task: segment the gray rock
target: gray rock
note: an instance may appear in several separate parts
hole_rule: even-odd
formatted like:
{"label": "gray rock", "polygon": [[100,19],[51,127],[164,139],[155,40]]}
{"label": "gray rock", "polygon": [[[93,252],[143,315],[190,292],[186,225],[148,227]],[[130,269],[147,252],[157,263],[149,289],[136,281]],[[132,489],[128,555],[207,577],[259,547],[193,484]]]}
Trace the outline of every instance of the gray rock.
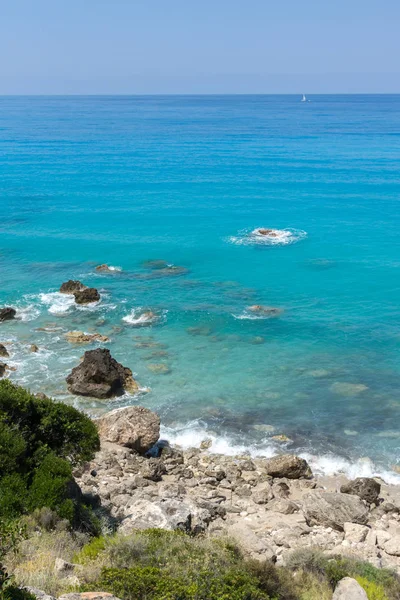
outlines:
{"label": "gray rock", "polygon": [[335,589],[332,600],[368,600],[368,597],[365,591],[359,584],[356,580],[349,577],[346,577],[339,581],[339,582]]}
{"label": "gray rock", "polygon": [[345,539],[350,542],[356,543],[360,543],[365,541],[368,534],[371,530],[367,526],[354,523],[350,523],[346,522],[344,526]]}
{"label": "gray rock", "polygon": [[36,588],[35,588],[27,586],[22,588],[23,589],[29,592],[37,598],[37,600],[56,600],[54,596],[49,595],[45,592]]}
{"label": "gray rock", "polygon": [[79,281],[77,280],[67,280],[69,281],[63,283],[60,288],[59,292],[61,293],[68,294],[74,294],[74,292],[80,291],[84,290],[87,287]]}
{"label": "gray rock", "polygon": [[281,478],[285,477],[289,479],[297,479],[305,477],[312,477],[312,472],[306,460],[294,455],[278,455],[266,461],[264,466],[267,473],[269,476],[277,478]]}
{"label": "gray rock", "polygon": [[[133,406],[113,410],[96,421],[100,437],[104,441],[111,442],[131,448],[142,454],[146,453],[159,439],[160,431],[160,420],[158,416],[148,409],[140,406]],[[154,461],[147,466],[145,477],[152,479],[159,479],[161,475],[165,472],[165,465],[160,461]]]}
{"label": "gray rock", "polygon": [[99,348],[94,350],[86,351],[82,362],[76,367],[72,371],[66,379],[69,391],[74,394],[95,397],[103,399],[122,394],[125,388],[130,388],[133,382],[132,373],[128,368],[124,367],[112,357],[109,350],[104,348]]}
{"label": "gray rock", "polygon": [[235,540],[245,553],[249,555],[251,558],[262,561],[269,561],[274,562],[276,558],[275,552],[265,539],[258,537],[249,526],[242,522],[237,522],[228,528],[227,533]]}
{"label": "gray rock", "polygon": [[5,308],[0,308],[0,322],[2,321],[11,320],[15,318],[16,314],[16,310],[10,307],[3,307]]}
{"label": "gray rock", "polygon": [[356,479],[345,484],[341,486],[340,490],[342,493],[356,495],[370,504],[377,502],[381,491],[381,486],[375,479],[371,478],[356,478]]}
{"label": "gray rock", "polygon": [[199,533],[205,530],[212,517],[209,511],[199,507],[191,500],[181,500],[173,498],[150,503],[139,503],[133,507],[130,514],[123,520],[119,529],[126,535],[135,529],[141,529],[156,528],[168,530],[180,530],[190,533]]}
{"label": "gray rock", "polygon": [[54,566],[54,572],[61,577],[70,574],[75,569],[75,565],[66,561],[61,558],[56,558]]}
{"label": "gray rock", "polygon": [[309,525],[322,525],[326,527],[330,527],[343,532],[345,522],[357,523],[363,525],[367,522],[369,513],[366,504],[357,496],[350,495],[334,492],[324,492],[314,491],[307,494],[303,497],[303,511],[305,519]]}
{"label": "gray rock", "polygon": [[2,344],[0,344],[0,357],[8,357],[9,355],[7,348]]}
{"label": "gray rock", "polygon": [[395,535],[385,542],[383,544],[383,548],[387,554],[391,555],[392,556],[400,557],[400,535]]}

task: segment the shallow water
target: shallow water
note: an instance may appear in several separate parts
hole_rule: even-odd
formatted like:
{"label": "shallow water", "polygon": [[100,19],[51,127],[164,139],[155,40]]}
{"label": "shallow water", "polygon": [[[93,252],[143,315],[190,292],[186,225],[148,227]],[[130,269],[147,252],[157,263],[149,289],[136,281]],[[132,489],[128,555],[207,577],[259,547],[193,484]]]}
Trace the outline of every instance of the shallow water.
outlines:
{"label": "shallow water", "polygon": [[[106,97],[0,98],[0,305],[10,304],[20,309],[21,320],[0,324],[0,341],[11,341],[11,379],[97,413],[109,407],[138,401],[160,412],[167,436],[187,444],[211,435],[220,450],[243,449],[269,454],[283,447],[319,457],[318,464],[325,472],[339,467],[363,472],[382,472],[398,462],[400,446],[400,307],[399,208],[400,96],[316,96],[304,106],[296,96],[213,97]],[[138,397],[125,397],[107,403],[69,397],[64,379],[88,346],[72,346],[63,336],[69,330],[96,331],[109,336],[111,353],[134,371],[141,385],[152,390]],[[68,296],[56,294],[61,282],[74,277],[102,291],[98,306],[76,308]],[[279,243],[259,243],[250,233],[260,227],[290,230]],[[258,304],[284,309],[277,318],[264,318],[246,308]],[[138,327],[137,316],[148,309],[157,316],[148,327]],[[143,262],[158,259],[185,269],[151,268]],[[101,263],[122,267],[122,272],[95,273],[94,266]],[[271,438],[281,433],[293,440],[285,445]],[[30,343],[39,345],[39,353],[29,353]]]}

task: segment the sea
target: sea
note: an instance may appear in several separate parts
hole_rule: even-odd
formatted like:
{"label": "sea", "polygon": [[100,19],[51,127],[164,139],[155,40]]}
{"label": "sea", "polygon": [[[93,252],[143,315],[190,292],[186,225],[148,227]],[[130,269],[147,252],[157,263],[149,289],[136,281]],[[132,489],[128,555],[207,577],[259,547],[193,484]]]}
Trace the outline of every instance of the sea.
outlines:
{"label": "sea", "polygon": [[[17,320],[0,323],[0,342],[9,344],[8,377],[17,384],[74,405],[94,416],[124,405],[141,404],[161,414],[163,439],[188,447],[209,439],[215,452],[269,456],[283,451],[305,456],[317,472],[381,476],[389,482],[400,481],[400,95],[312,95],[303,103],[300,95],[230,96],[108,96],[0,97],[0,305],[17,308]],[[64,380],[86,350],[106,346],[117,360],[132,370],[141,387],[138,394],[103,400],[71,396]],[[101,301],[87,306],[76,306],[73,297],[58,293],[61,283],[73,278],[99,290]],[[110,341],[71,345],[64,334],[75,330],[107,336]],[[258,227],[279,231],[274,237],[257,234]],[[97,272],[95,266],[106,263],[112,272]]]}

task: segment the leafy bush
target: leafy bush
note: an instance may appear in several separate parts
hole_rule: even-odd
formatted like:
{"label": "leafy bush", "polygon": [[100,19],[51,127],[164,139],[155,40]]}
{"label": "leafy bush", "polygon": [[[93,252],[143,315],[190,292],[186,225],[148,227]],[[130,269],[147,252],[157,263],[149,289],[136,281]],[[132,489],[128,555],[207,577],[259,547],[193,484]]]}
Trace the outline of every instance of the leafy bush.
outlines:
{"label": "leafy bush", "polygon": [[369,600],[389,600],[387,595],[383,586],[374,582],[368,580],[368,579],[359,576],[355,578],[361,586],[366,592]]}
{"label": "leafy bush", "polygon": [[310,548],[295,551],[289,558],[286,565],[292,570],[302,573],[310,573],[328,582],[331,588],[334,589],[340,580],[345,577],[351,577],[357,579],[367,592],[369,600],[400,600],[400,578],[394,573],[387,569],[376,568],[372,564],[349,557],[343,556],[327,556],[317,549]]}
{"label": "leafy bush", "polygon": [[29,510],[46,507],[54,511],[74,525],[81,521],[85,528],[97,533],[99,527],[89,509],[83,506],[78,490],[72,476],[72,467],[83,461],[90,460],[99,446],[99,440],[95,424],[86,416],[71,406],[54,402],[48,398],[40,398],[4,379],[0,384],[0,519],[15,519]]}
{"label": "leafy bush", "polygon": [[[20,435],[26,445],[25,458],[27,462],[34,462],[41,452],[45,454],[49,451],[53,451],[58,457],[65,459],[73,465],[89,460],[93,457],[93,453],[99,449],[99,440],[96,427],[91,419],[76,409],[63,403],[58,403],[48,398],[39,398],[8,380],[1,380],[0,385],[0,411],[1,421],[11,429],[17,428]],[[0,439],[4,440],[5,434],[9,440],[10,430],[6,433],[0,430]],[[21,448],[17,448],[20,453]]]}
{"label": "leafy bush", "polygon": [[2,600],[36,600],[36,596],[35,596],[26,590],[24,590],[12,585],[6,588],[2,596]]}
{"label": "leafy bush", "polygon": [[269,600],[269,596],[261,590],[258,579],[244,570],[231,569],[219,575],[213,572],[202,570],[198,571],[196,576],[188,580],[183,576],[173,577],[164,573],[159,568],[147,566],[139,566],[128,569],[103,569],[99,583],[102,588],[128,600],[144,599],[151,600]]}

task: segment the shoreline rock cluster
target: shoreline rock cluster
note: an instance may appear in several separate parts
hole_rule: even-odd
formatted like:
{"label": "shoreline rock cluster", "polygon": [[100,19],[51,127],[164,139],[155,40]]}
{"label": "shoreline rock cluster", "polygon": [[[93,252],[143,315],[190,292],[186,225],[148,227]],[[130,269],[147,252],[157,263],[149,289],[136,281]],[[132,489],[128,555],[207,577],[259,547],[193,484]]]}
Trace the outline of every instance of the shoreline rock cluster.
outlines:
{"label": "shoreline rock cluster", "polygon": [[378,567],[389,567],[400,573],[400,490],[375,479],[364,478],[348,481],[340,477],[315,477],[305,459],[292,455],[279,455],[269,459],[246,456],[234,457],[214,454],[207,449],[195,448],[184,450],[159,440],[159,417],[142,407],[128,407],[107,413],[97,421],[101,440],[101,448],[93,460],[75,474],[77,483],[94,505],[108,512],[120,531],[128,534],[131,530],[155,527],[172,530],[181,529],[189,533],[232,537],[250,557],[284,564],[293,549],[315,546],[327,553],[349,555],[369,562]]}

